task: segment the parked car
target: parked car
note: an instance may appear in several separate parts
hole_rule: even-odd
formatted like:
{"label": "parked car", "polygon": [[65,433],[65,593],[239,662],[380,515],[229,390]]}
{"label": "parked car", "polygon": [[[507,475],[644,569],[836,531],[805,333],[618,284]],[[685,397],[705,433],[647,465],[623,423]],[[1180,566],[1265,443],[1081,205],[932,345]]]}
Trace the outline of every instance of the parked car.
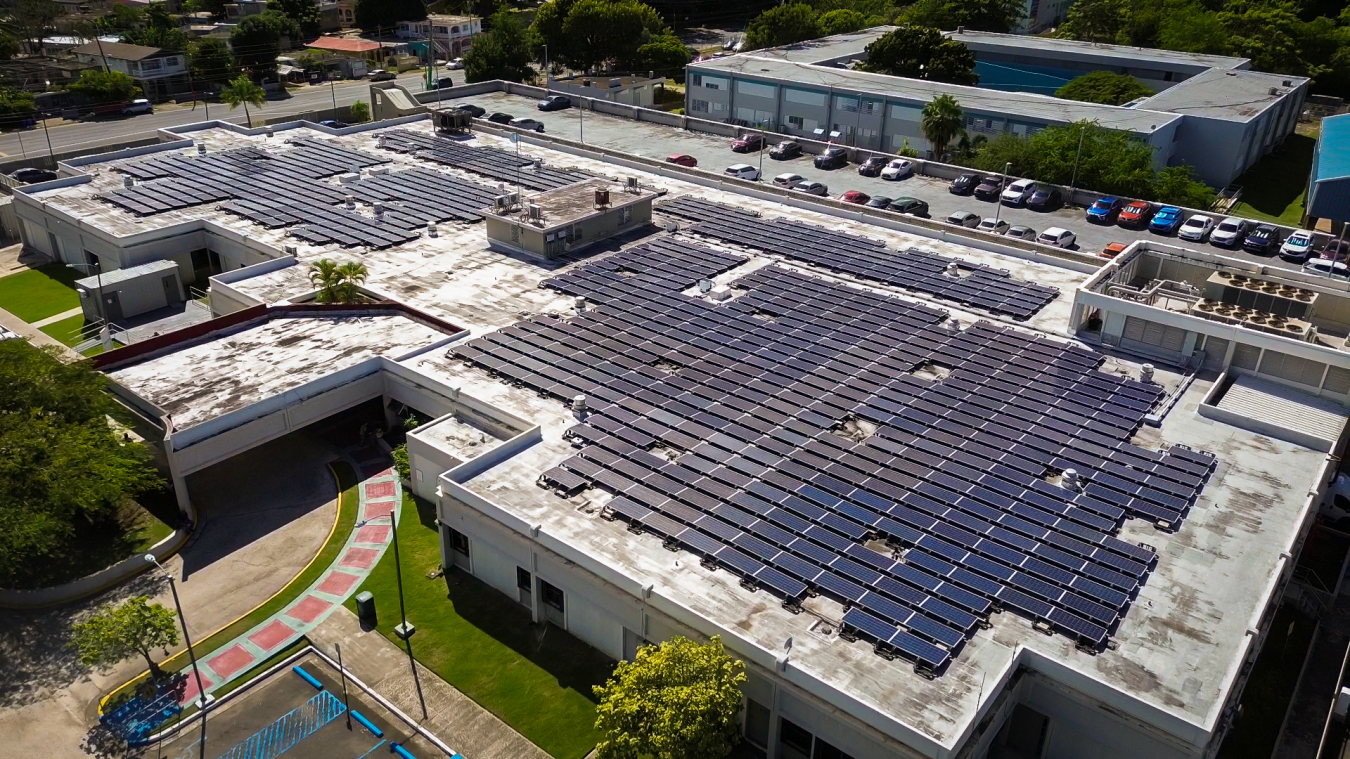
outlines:
{"label": "parked car", "polygon": [[903,197],[895,199],[890,205],[889,209],[898,212],[916,216],[925,217],[929,217],[929,206],[927,202],[913,197]]}
{"label": "parked car", "polygon": [[870,200],[870,196],[860,191],[854,190],[849,190],[842,194],[838,199],[842,202],[846,203],[864,205]]}
{"label": "parked car", "polygon": [[530,118],[513,119],[508,125],[526,130],[534,131],[541,133],[545,131],[543,123]]}
{"label": "parked car", "polygon": [[725,168],[724,173],[735,178],[751,181],[756,181],[760,178],[760,174],[757,168],[748,164],[735,164]]}
{"label": "parked car", "polygon": [[913,165],[911,161],[904,159],[892,159],[881,172],[881,178],[887,180],[898,180],[906,178],[913,174]]}
{"label": "parked car", "polygon": [[1213,229],[1215,222],[1213,218],[1205,215],[1195,215],[1186,220],[1178,230],[1178,238],[1196,242],[1204,242]]}
{"label": "parked car", "polygon": [[1043,231],[1037,238],[1037,242],[1043,244],[1061,248],[1068,248],[1072,246],[1076,243],[1076,236],[1073,232],[1057,227],[1052,227]]}
{"label": "parked car", "polygon": [[1037,232],[1033,228],[1023,225],[1012,225],[1005,234],[1011,238],[1034,242],[1037,238]]}
{"label": "parked car", "polygon": [[383,69],[375,69],[368,74],[369,80],[373,82],[387,81],[396,79],[396,73]]}
{"label": "parked car", "polygon": [[831,170],[842,167],[847,165],[847,152],[845,148],[835,146],[828,147],[813,159],[813,166],[819,169]]}
{"label": "parked car", "polygon": [[949,192],[953,194],[964,195],[970,194],[979,182],[979,176],[973,173],[967,172],[959,175],[949,184]]}
{"label": "parked car", "polygon": [[871,177],[875,177],[879,176],[888,163],[888,159],[884,156],[876,156],[874,155],[867,158],[859,165],[857,171],[859,175]]}
{"label": "parked car", "polygon": [[1243,250],[1255,254],[1268,255],[1274,252],[1279,240],[1279,234],[1275,226],[1262,224],[1257,226],[1247,236],[1242,245]]}
{"label": "parked car", "polygon": [[1046,212],[1056,210],[1064,205],[1062,193],[1058,188],[1038,184],[1026,201],[1026,206],[1032,210],[1040,212]]}
{"label": "parked car", "polygon": [[978,199],[989,201],[997,201],[1004,187],[1006,181],[1004,177],[994,175],[990,175],[983,178],[979,184],[974,188],[974,196]]}
{"label": "parked car", "polygon": [[446,64],[446,68],[450,70],[461,70],[465,68],[465,62],[463,58],[455,58]]}
{"label": "parked car", "polygon": [[1019,206],[1025,203],[1035,187],[1034,180],[1022,179],[1013,182],[1007,186],[1000,196],[1000,202],[1005,205],[1014,206]]}
{"label": "parked car", "polygon": [[1162,234],[1170,234],[1176,231],[1183,221],[1181,208],[1171,206],[1164,206],[1155,213],[1148,226],[1149,231]]}
{"label": "parked car", "polygon": [[48,170],[30,167],[15,170],[9,174],[10,178],[23,183],[28,184],[55,180],[59,177],[55,171]]}
{"label": "parked car", "polygon": [[1115,222],[1125,203],[1122,199],[1115,197],[1103,197],[1098,199],[1086,210],[1085,215],[1086,220],[1093,223],[1111,224]]}
{"label": "parked car", "polygon": [[801,175],[793,173],[784,173],[773,177],[773,185],[789,189],[804,179]]}
{"label": "parked car", "polygon": [[440,77],[431,89],[437,90],[453,88],[454,84],[451,77]]}
{"label": "parked car", "polygon": [[803,154],[802,146],[797,142],[788,140],[780,142],[773,147],[769,152],[769,158],[777,160],[788,160],[799,156]]}
{"label": "parked car", "polygon": [[554,111],[563,110],[571,107],[572,103],[568,97],[561,95],[551,95],[538,102],[537,107],[541,111]]}
{"label": "parked car", "polygon": [[823,183],[816,181],[804,180],[793,185],[791,189],[808,194],[824,197],[828,196],[828,187]]}
{"label": "parked car", "polygon": [[974,228],[978,226],[980,222],[980,215],[967,211],[957,211],[948,215],[946,219],[947,223],[968,228]]}
{"label": "parked car", "polygon": [[494,112],[486,118],[490,122],[500,124],[509,124],[515,118],[509,114],[501,112]]}
{"label": "parked car", "polygon": [[337,129],[345,128],[349,126],[349,124],[338,120],[329,119],[319,122],[320,125],[330,128]]}
{"label": "parked car", "polygon": [[1108,258],[1114,258],[1124,251],[1128,247],[1129,243],[1119,242],[1112,242],[1107,244],[1103,250],[1097,254],[1099,257]]}
{"label": "parked car", "polygon": [[744,135],[733,142],[731,148],[733,152],[744,153],[756,152],[765,148],[765,140],[764,136],[758,133],[754,133]]}
{"label": "parked car", "polygon": [[1225,247],[1236,247],[1242,243],[1247,233],[1249,225],[1246,220],[1232,217],[1221,220],[1210,235],[1210,244]]}
{"label": "parked car", "polygon": [[1344,261],[1350,258],[1350,241],[1338,239],[1331,241],[1324,247],[1320,253],[1321,258]]}
{"label": "parked car", "polygon": [[666,162],[686,167],[697,167],[697,159],[690,155],[686,154],[673,154],[665,158]]}
{"label": "parked car", "polygon": [[1153,205],[1146,201],[1135,200],[1125,204],[1117,218],[1117,222],[1120,226],[1130,228],[1140,228],[1146,225],[1152,214]]}
{"label": "parked car", "polygon": [[153,113],[153,107],[148,99],[141,98],[133,100],[121,110],[121,115],[133,115],[147,113]]}
{"label": "parked car", "polygon": [[1008,231],[1011,225],[1005,220],[989,217],[981,220],[977,228],[982,231],[1003,235]]}
{"label": "parked car", "polygon": [[1350,266],[1342,262],[1324,258],[1318,258],[1307,261],[1302,267],[1304,272],[1325,276],[1350,277]]}
{"label": "parked car", "polygon": [[866,207],[882,209],[888,209],[892,204],[894,199],[886,196],[871,196],[865,205]]}
{"label": "parked car", "polygon": [[1312,253],[1314,238],[1312,232],[1305,230],[1295,230],[1284,242],[1278,251],[1279,257],[1290,262],[1300,263],[1308,259]]}

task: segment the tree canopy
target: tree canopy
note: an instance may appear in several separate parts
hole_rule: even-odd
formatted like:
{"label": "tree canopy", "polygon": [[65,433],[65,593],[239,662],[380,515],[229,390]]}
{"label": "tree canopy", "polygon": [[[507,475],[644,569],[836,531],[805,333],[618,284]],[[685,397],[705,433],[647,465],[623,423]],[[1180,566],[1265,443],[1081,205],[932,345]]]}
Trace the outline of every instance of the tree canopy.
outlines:
{"label": "tree canopy", "polygon": [[68,364],[22,340],[0,341],[0,468],[0,587],[9,587],[45,573],[45,564],[62,560],[71,550],[77,522],[94,526],[112,518],[128,498],[157,486],[161,481],[148,465],[149,455],[142,445],[122,440],[107,423],[107,416],[116,406],[103,390],[108,380],[85,363]]}
{"label": "tree canopy", "polygon": [[162,674],[151,654],[152,650],[178,645],[179,639],[177,620],[174,612],[160,604],[150,604],[148,596],[138,596],[118,605],[106,605],[86,620],[73,625],[70,646],[78,650],[81,662],[86,665],[106,669],[136,654],[140,654],[145,660],[153,678],[158,679]]}
{"label": "tree canopy", "polygon": [[139,13],[140,21],[124,31],[120,38],[121,42],[151,47],[157,47],[170,52],[183,52],[189,48],[189,38],[180,28],[180,22],[165,7],[163,3],[153,3]]}
{"label": "tree canopy", "polygon": [[230,106],[231,110],[241,105],[245,108],[247,122],[251,129],[251,114],[248,106],[263,107],[266,93],[262,87],[252,81],[245,75],[241,75],[229,81],[222,89],[220,96],[222,101]]}
{"label": "tree canopy", "polygon": [[953,30],[961,26],[970,30],[1003,33],[1011,32],[1024,18],[1024,4],[1019,0],[919,0],[906,8],[897,20],[902,23],[932,27],[943,30]]}
{"label": "tree canopy", "polygon": [[719,759],[726,756],[738,741],[738,716],[743,698],[738,686],[746,680],[744,663],[730,658],[717,636],[704,646],[680,636],[656,646],[639,647],[633,662],[620,662],[607,684],[593,688],[598,699],[596,728],[603,735],[596,748],[599,759],[637,759],[641,757],[679,757],[683,759]]}
{"label": "tree canopy", "polygon": [[320,10],[316,0],[267,0],[266,9],[276,11],[295,21],[300,30],[300,36],[306,40],[318,36],[320,32]]}
{"label": "tree canopy", "polygon": [[125,101],[141,96],[142,90],[129,75],[116,71],[104,71],[100,69],[87,69],[82,71],[79,78],[68,86],[69,90],[103,103]]}
{"label": "tree canopy", "polygon": [[222,82],[227,80],[239,70],[233,55],[224,41],[212,38],[203,38],[194,42],[189,52],[189,62],[192,74],[196,79],[213,82]]}
{"label": "tree canopy", "polygon": [[278,65],[276,59],[280,51],[280,40],[283,35],[294,39],[300,35],[299,25],[291,18],[275,10],[269,10],[262,13],[244,17],[230,33],[230,47],[235,51],[235,58],[239,66],[255,79],[275,76]]}
{"label": "tree canopy", "polygon": [[1106,71],[1096,71],[1075,78],[1054,92],[1056,97],[1078,101],[1112,105],[1121,105],[1136,99],[1154,94],[1154,91],[1132,76]]}
{"label": "tree canopy", "polygon": [[36,99],[33,94],[13,87],[0,87],[0,116],[12,116],[32,113],[36,108]]}
{"label": "tree canopy", "polygon": [[823,13],[818,17],[817,22],[820,33],[826,36],[857,31],[870,26],[868,17],[857,11],[845,8],[841,8]]}
{"label": "tree canopy", "polygon": [[368,32],[380,29],[392,29],[401,21],[416,21],[425,19],[427,15],[426,6],[422,0],[357,0],[354,12],[354,22],[356,26]]}
{"label": "tree canopy", "polygon": [[541,6],[530,29],[529,39],[535,60],[542,60],[545,46],[551,63],[559,63],[575,69],[590,70],[608,64],[619,70],[669,69],[683,67],[673,48],[682,45],[655,10],[637,0],[555,0]]}
{"label": "tree canopy", "polygon": [[64,8],[53,0],[14,0],[9,10],[7,22],[16,35],[27,42],[29,51],[40,54],[44,51],[44,39],[56,29],[55,24],[57,18],[65,14]]}
{"label": "tree canopy", "polygon": [[940,161],[945,156],[947,147],[963,130],[963,114],[956,99],[948,93],[936,97],[926,105],[922,111],[920,127],[926,139],[930,142],[935,158]]}
{"label": "tree canopy", "polygon": [[961,42],[945,38],[939,29],[929,27],[903,25],[872,42],[865,49],[867,60],[862,66],[863,70],[896,76],[957,84],[973,85],[978,82],[973,53]]}
{"label": "tree canopy", "polygon": [[744,40],[743,50],[753,50],[781,46],[812,39],[821,36],[816,10],[808,4],[799,2],[775,7],[762,13],[749,23]]}
{"label": "tree canopy", "polygon": [[368,274],[366,267],[362,264],[351,262],[339,264],[329,259],[320,259],[312,263],[308,274],[311,284],[319,288],[315,300],[320,303],[352,303],[360,299],[361,295],[357,288],[366,281]]}
{"label": "tree canopy", "polygon": [[534,70],[530,65],[531,57],[527,34],[513,13],[503,9],[491,18],[490,31],[477,38],[465,58],[465,73],[468,83],[498,79],[524,83],[533,81],[535,77]]}

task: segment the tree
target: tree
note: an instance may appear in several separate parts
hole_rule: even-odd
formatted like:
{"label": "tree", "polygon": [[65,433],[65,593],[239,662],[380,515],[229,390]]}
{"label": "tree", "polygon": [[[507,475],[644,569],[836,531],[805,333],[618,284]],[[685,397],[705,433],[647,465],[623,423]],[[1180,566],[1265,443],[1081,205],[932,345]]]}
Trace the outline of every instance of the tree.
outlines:
{"label": "tree", "polygon": [[400,479],[405,480],[409,480],[411,475],[411,470],[408,453],[407,444],[404,443],[392,449],[392,458],[394,463],[394,467]]}
{"label": "tree", "polygon": [[0,31],[0,60],[10,60],[20,52],[20,45],[18,39],[13,35],[7,32]]}
{"label": "tree", "polygon": [[1250,58],[1254,69],[1268,72],[1294,74],[1303,72],[1306,67],[1300,56],[1298,37],[1301,25],[1294,4],[1269,0],[1229,0],[1216,18],[1229,33],[1229,45],[1235,55]]}
{"label": "tree", "polygon": [[355,303],[360,297],[357,287],[365,282],[368,275],[366,267],[362,264],[351,262],[339,264],[329,259],[321,259],[312,263],[309,273],[310,283],[320,288],[315,300],[320,303]]}
{"label": "tree", "polygon": [[1164,49],[1203,54],[1220,55],[1229,53],[1228,34],[1217,14],[1206,9],[1198,3],[1190,3],[1171,9],[1159,26],[1158,45]]}
{"label": "tree", "polygon": [[1215,202],[1216,194],[1213,190],[1195,178],[1192,167],[1184,165],[1168,167],[1158,172],[1155,184],[1155,199],[1162,202],[1192,208],[1207,209]]}
{"label": "tree", "polygon": [[638,68],[652,71],[660,75],[672,77],[683,75],[684,67],[689,63],[691,56],[687,47],[674,34],[660,36],[638,48],[637,55],[641,62]]}
{"label": "tree", "polygon": [[942,160],[948,146],[955,137],[963,131],[964,119],[958,102],[949,93],[936,97],[923,108],[921,118],[920,129],[932,146],[934,156],[938,161]]}
{"label": "tree", "polygon": [[278,12],[286,16],[296,23],[300,30],[300,37],[308,39],[319,36],[321,22],[319,6],[316,0],[267,0],[266,6],[267,10]]}
{"label": "tree", "polygon": [[1121,105],[1137,98],[1153,95],[1154,91],[1132,76],[1106,71],[1096,71],[1075,78],[1054,92],[1056,97],[1072,100],[1110,105]]}
{"label": "tree", "polygon": [[98,69],[88,69],[81,72],[80,77],[68,86],[69,90],[103,103],[124,101],[132,99],[142,94],[142,90],[130,76],[117,71],[105,71]]}
{"label": "tree", "polygon": [[488,81],[497,79],[522,83],[534,81],[535,75],[530,63],[531,57],[528,36],[515,15],[504,9],[491,18],[490,31],[478,37],[465,57],[465,74],[468,82]]}
{"label": "tree", "polygon": [[223,40],[211,38],[202,38],[195,42],[189,52],[189,60],[192,73],[195,78],[205,81],[214,82],[226,81],[239,70],[230,49]]}
{"label": "tree", "polygon": [[726,756],[738,741],[738,716],[743,698],[738,686],[746,680],[744,663],[730,658],[716,635],[704,646],[680,636],[656,646],[639,647],[633,662],[620,662],[608,682],[593,689],[598,699],[596,729],[603,735],[596,748],[599,759],[636,759],[646,757],[693,759],[719,759]]}
{"label": "tree", "polygon": [[753,50],[781,46],[815,38],[821,35],[815,10],[810,5],[799,2],[773,8],[761,14],[749,23],[744,40],[743,50]]}
{"label": "tree", "polygon": [[903,25],[870,43],[865,49],[867,60],[862,66],[863,70],[896,76],[957,84],[973,85],[978,82],[973,53],[961,42],[946,38],[937,28]]}
{"label": "tree", "polygon": [[1018,0],[920,0],[908,7],[898,20],[902,23],[950,30],[962,27],[977,31],[1008,33],[1018,26],[1024,16],[1024,4]]}
{"label": "tree", "polygon": [[78,649],[82,664],[106,669],[137,653],[144,657],[153,679],[158,680],[163,674],[151,655],[152,650],[177,645],[179,641],[178,629],[174,612],[160,604],[149,604],[149,596],[138,596],[118,605],[106,605],[87,620],[73,625],[70,647]]}
{"label": "tree", "polygon": [[8,21],[16,35],[28,43],[29,53],[42,54],[44,47],[43,41],[51,31],[55,31],[55,20],[65,13],[64,9],[53,0],[15,0]]}
{"label": "tree", "polygon": [[352,103],[349,107],[350,120],[355,123],[362,123],[370,120],[370,109],[368,104],[360,99]]}
{"label": "tree", "polygon": [[277,57],[280,51],[280,37],[285,36],[293,38],[299,36],[299,28],[295,21],[276,11],[269,10],[262,13],[245,17],[230,33],[230,47],[234,50],[236,61],[254,79],[275,76],[277,68]]}
{"label": "tree", "polygon": [[121,35],[121,42],[152,47],[157,47],[170,52],[178,52],[187,51],[189,44],[189,38],[180,28],[178,20],[167,9],[163,3],[152,3],[140,14],[145,24],[144,28],[130,28]]}
{"label": "tree", "polygon": [[264,106],[266,94],[264,89],[243,74],[230,81],[222,90],[220,97],[233,110],[242,104],[245,108],[248,125],[251,129],[251,115],[248,106],[252,105],[260,108]]}
{"label": "tree", "polygon": [[376,31],[381,28],[392,29],[401,21],[419,21],[427,18],[426,5],[420,0],[357,0],[354,12],[354,24],[367,32]]}
{"label": "tree", "polygon": [[842,8],[823,13],[818,17],[817,22],[820,34],[826,36],[857,31],[869,26],[868,18],[861,13],[850,9]]}
{"label": "tree", "polygon": [[1076,0],[1069,8],[1065,23],[1059,28],[1058,36],[1066,38],[1098,43],[1114,43],[1125,25],[1125,19],[1128,9],[1127,0]]}
{"label": "tree", "polygon": [[635,0],[579,0],[568,13],[563,25],[563,34],[570,39],[565,60],[572,67],[583,70],[591,70],[609,61],[621,69],[633,69],[639,62],[638,49],[652,40],[670,33],[662,18],[651,8]]}
{"label": "tree", "polygon": [[33,94],[11,87],[0,87],[0,115],[7,116],[27,114],[32,113],[36,108],[36,99]]}
{"label": "tree", "polygon": [[566,61],[570,56],[571,41],[563,33],[563,26],[569,13],[579,0],[553,0],[540,6],[529,29],[529,39],[534,60],[543,62],[546,49],[551,61]]}

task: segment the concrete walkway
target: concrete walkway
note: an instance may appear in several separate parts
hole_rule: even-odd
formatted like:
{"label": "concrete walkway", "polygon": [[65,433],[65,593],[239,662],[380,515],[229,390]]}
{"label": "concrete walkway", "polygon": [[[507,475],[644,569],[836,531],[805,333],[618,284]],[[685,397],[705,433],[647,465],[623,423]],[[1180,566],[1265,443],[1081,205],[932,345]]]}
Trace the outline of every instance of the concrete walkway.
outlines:
{"label": "concrete walkway", "polygon": [[39,346],[53,346],[59,349],[63,358],[69,361],[80,360],[84,358],[59,341],[47,335],[34,326],[27,323],[7,311],[0,309],[0,325],[27,339],[33,344]]}
{"label": "concrete walkway", "polygon": [[82,308],[76,307],[64,312],[33,322],[31,326],[39,329],[62,320],[81,315],[83,312]]}
{"label": "concrete walkway", "polygon": [[[549,755],[491,713],[419,663],[417,673],[428,714],[427,720],[420,720],[422,712],[406,652],[377,631],[363,631],[355,614],[343,607],[309,632],[309,641],[335,659],[336,644],[341,646],[344,667],[467,759],[548,759]],[[412,647],[416,653],[416,636]]]}

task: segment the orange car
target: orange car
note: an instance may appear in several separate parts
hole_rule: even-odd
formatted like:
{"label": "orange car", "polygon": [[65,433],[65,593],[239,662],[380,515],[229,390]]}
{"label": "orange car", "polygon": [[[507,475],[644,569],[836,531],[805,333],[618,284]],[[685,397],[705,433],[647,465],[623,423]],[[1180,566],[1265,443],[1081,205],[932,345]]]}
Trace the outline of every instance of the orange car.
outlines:
{"label": "orange car", "polygon": [[1114,258],[1124,251],[1128,247],[1128,243],[1116,242],[1111,242],[1102,251],[1098,253],[1099,257],[1110,259]]}
{"label": "orange car", "polygon": [[1117,219],[1118,224],[1123,227],[1143,227],[1148,221],[1152,214],[1152,204],[1145,201],[1135,200],[1125,205],[1120,212]]}

